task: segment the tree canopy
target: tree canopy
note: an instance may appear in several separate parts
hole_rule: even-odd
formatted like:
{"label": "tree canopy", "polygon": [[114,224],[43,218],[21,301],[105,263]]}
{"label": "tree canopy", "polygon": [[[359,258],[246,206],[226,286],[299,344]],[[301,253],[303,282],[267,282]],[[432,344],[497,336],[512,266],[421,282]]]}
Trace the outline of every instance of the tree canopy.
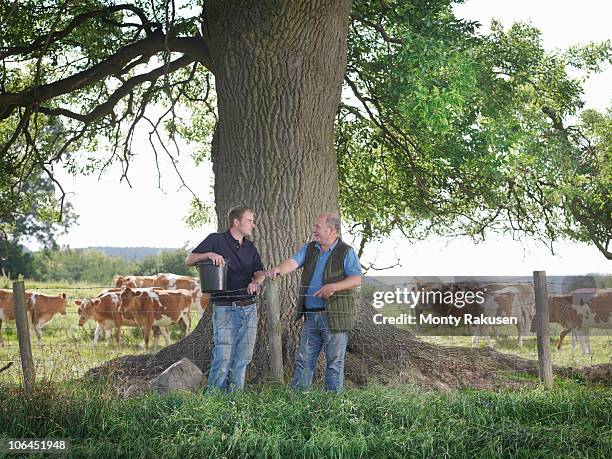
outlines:
{"label": "tree canopy", "polygon": [[[604,113],[583,110],[582,82],[612,59],[611,42],[595,43],[547,53],[536,28],[518,23],[507,29],[495,22],[489,34],[478,33],[478,24],[455,17],[452,0],[355,2],[352,7],[348,40],[348,58],[342,102],[337,114],[335,143],[339,170],[340,209],[364,244],[398,229],[409,238],[424,238],[431,234],[467,234],[479,240],[490,231],[536,236],[548,244],[562,237],[593,243],[609,259],[612,235],[611,156],[612,109]],[[61,164],[74,173],[101,173],[109,164],[121,163],[126,180],[133,151],[133,140],[138,124],[148,128],[152,155],[177,156],[176,133],[192,141],[210,142],[215,124],[214,66],[206,38],[207,26],[215,13],[215,2],[196,3],[161,0],[122,2],[113,0],[72,2],[55,0],[1,1],[0,12],[2,73],[0,91],[0,184],[2,221],[13,223],[28,209],[27,193],[22,184],[36,167],[53,177],[53,165]],[[206,157],[206,148],[200,148],[199,158]]]}
{"label": "tree canopy", "polygon": [[606,257],[611,258],[609,246],[612,235],[612,194],[609,126],[611,111],[601,115],[593,111],[579,113],[583,105],[582,80],[612,58],[611,41],[546,53],[538,29],[518,22],[506,30],[496,21],[487,35],[478,34],[476,24],[457,19],[450,9],[451,2],[396,3],[375,3],[380,11],[373,11],[370,4],[357,3],[354,8],[355,20],[349,34],[349,61],[345,81],[355,97],[339,107],[336,142],[340,175],[341,208],[362,235],[361,248],[370,239],[387,235],[395,228],[411,238],[424,238],[431,234],[461,234],[483,239],[489,230],[537,237],[548,244],[562,237],[593,242]]}

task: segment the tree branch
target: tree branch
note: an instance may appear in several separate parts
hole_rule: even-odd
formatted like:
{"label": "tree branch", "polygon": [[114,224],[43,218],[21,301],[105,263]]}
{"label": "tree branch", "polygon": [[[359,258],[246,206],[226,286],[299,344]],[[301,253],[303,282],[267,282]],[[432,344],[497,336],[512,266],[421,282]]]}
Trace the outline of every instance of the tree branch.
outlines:
{"label": "tree branch", "polygon": [[[160,33],[154,33],[153,35],[135,43],[126,46],[110,57],[88,69],[66,78],[52,83],[31,88],[19,93],[6,93],[0,94],[0,120],[8,117],[16,105],[25,106],[43,102],[58,96],[74,92],[103,79],[120,71],[135,58],[145,55],[150,56],[166,49],[167,43],[171,51],[185,52],[189,50],[193,51],[199,49],[192,43],[195,41],[207,50],[201,38],[185,38],[166,41],[164,35]],[[201,62],[206,52],[200,49],[195,58]],[[177,49],[173,48],[176,43]]]}
{"label": "tree branch", "polygon": [[403,45],[404,41],[399,38],[389,36],[385,30],[381,23],[375,23],[359,15],[352,14],[351,19],[360,23],[377,31],[386,43]]}
{"label": "tree branch", "polygon": [[63,116],[69,117],[87,124],[109,114],[121,98],[125,96],[137,86],[145,82],[155,81],[167,72],[171,73],[192,63],[193,59],[187,56],[184,56],[171,62],[169,66],[164,65],[157,68],[148,73],[136,76],[128,80],[118,89],[103,103],[95,107],[92,111],[87,114],[80,114],[64,108],[51,108],[42,106],[38,108],[40,112],[48,115]]}
{"label": "tree branch", "polygon": [[578,202],[577,197],[571,200],[569,207],[571,212],[575,219],[583,225],[587,231],[591,240],[597,248],[608,260],[612,260],[612,252],[608,251],[609,242],[604,246],[597,232],[597,230],[589,218],[581,214],[578,208]]}
{"label": "tree branch", "polygon": [[153,30],[152,26],[160,26],[149,21],[143,10],[133,5],[118,5],[112,6],[102,9],[85,12],[74,17],[64,30],[55,31],[37,38],[28,45],[3,48],[0,52],[0,60],[10,56],[28,54],[39,50],[46,43],[51,44],[67,36],[78,27],[88,21],[96,17],[109,15],[124,10],[130,11],[138,16],[147,35],[153,35]]}

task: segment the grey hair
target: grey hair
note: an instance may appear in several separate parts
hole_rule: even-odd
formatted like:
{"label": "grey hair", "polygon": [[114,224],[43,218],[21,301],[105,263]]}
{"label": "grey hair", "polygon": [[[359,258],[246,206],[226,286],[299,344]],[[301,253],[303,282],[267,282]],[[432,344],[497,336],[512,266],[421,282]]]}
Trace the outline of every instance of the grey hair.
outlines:
{"label": "grey hair", "polygon": [[339,216],[337,214],[333,213],[323,213],[325,214],[321,214],[327,219],[325,221],[327,226],[335,229],[338,235],[342,234],[341,233],[341,220]]}

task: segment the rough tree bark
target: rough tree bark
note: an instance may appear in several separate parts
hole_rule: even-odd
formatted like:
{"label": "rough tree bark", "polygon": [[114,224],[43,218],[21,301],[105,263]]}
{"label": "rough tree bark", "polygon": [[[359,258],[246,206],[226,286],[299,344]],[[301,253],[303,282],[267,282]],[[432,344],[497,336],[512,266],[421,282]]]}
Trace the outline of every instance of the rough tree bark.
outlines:
{"label": "rough tree bark", "polygon": [[[207,43],[211,53],[218,103],[218,123],[212,146],[212,160],[215,179],[215,199],[220,231],[227,229],[226,214],[231,207],[240,204],[250,205],[256,212],[255,242],[266,265],[271,266],[286,258],[309,238],[316,214],[327,211],[338,212],[338,184],[336,158],[333,143],[333,130],[346,64],[350,0],[317,1],[303,0],[288,2],[206,2]],[[119,366],[134,372],[154,373],[184,356],[188,356],[204,369],[210,360],[211,322],[208,312],[190,336],[150,357],[132,357],[121,360]],[[299,327],[292,321],[298,274],[281,280],[283,306],[281,319],[286,324],[284,340],[286,347],[284,360],[288,365],[292,362]],[[268,356],[264,308],[260,308],[259,334],[250,373],[251,379],[265,373]]]}
{"label": "rough tree bark", "polygon": [[[212,147],[216,208],[220,230],[226,229],[226,213],[233,205],[246,204],[255,209],[257,226],[254,240],[266,265],[271,266],[286,258],[308,239],[315,216],[323,211],[338,211],[338,191],[337,168],[332,135],[346,63],[350,0],[318,1],[298,0],[289,2],[206,2],[207,34],[217,92],[219,120]],[[373,380],[423,383],[443,387],[453,386],[480,379],[488,385],[496,368],[536,369],[534,364],[486,350],[472,350],[439,347],[420,342],[408,333],[389,326],[375,326],[372,321],[373,308],[360,301],[358,327],[351,335],[346,361],[347,380],[359,385]],[[211,312],[210,308],[192,333],[178,342],[154,354],[122,357],[92,371],[95,375],[110,369],[126,376],[151,378],[181,358],[188,357],[205,372],[211,360]],[[298,274],[281,279],[284,358],[286,375],[291,375],[300,326],[292,321],[298,280]],[[259,308],[260,320],[255,354],[247,375],[248,381],[259,380],[267,371],[267,348],[265,308]],[[479,373],[477,377],[466,378],[466,371]]]}

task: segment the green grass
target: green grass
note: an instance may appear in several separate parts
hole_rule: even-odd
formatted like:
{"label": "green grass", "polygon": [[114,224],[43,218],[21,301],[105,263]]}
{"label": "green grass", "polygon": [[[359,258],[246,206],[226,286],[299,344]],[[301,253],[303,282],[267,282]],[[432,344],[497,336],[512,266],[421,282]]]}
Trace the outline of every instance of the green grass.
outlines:
{"label": "green grass", "polygon": [[[244,392],[223,397],[210,397],[203,394],[178,394],[162,397],[148,393],[131,400],[121,399],[103,382],[74,381],[90,367],[115,356],[145,352],[139,347],[140,335],[136,330],[124,329],[122,350],[100,343],[95,351],[91,347],[94,324],[90,321],[84,329],[78,327],[74,298],[97,294],[99,289],[87,285],[37,284],[26,283],[27,288],[52,293],[66,292],[71,299],[67,316],[58,316],[43,331],[44,346],[33,345],[39,383],[33,397],[25,401],[19,387],[20,372],[16,337],[11,329],[4,334],[6,346],[0,348],[0,360],[14,360],[15,366],[0,375],[0,438],[68,438],[71,443],[69,457],[362,457],[366,458],[409,457],[612,457],[612,389],[581,384],[557,377],[552,390],[537,386],[537,378],[514,372],[506,377],[534,383],[535,389],[489,391],[460,390],[449,393],[427,392],[411,388],[393,389],[374,386],[363,389],[349,389],[339,396],[314,390],[301,394],[281,388],[251,387]],[[505,338],[498,345],[498,350],[536,358],[533,338],[529,338],[524,349],[518,349],[511,338]],[[440,344],[470,346],[470,336],[430,337],[422,338]],[[610,341],[596,344],[592,341],[595,364],[610,360]],[[563,351],[572,353],[567,341]]]}
{"label": "green grass", "polygon": [[[550,323],[550,348],[553,365],[573,367],[580,367],[612,362],[612,331],[605,329],[592,329],[590,338],[591,348],[591,355],[581,355],[580,343],[577,343],[576,352],[572,351],[571,334],[567,335],[560,350],[556,350],[557,340],[562,329],[559,324]],[[494,332],[490,328],[490,335],[492,339],[494,349],[500,352],[519,356],[525,358],[534,360],[538,359],[535,334],[530,333],[523,339],[523,348],[517,345],[516,326],[499,327],[499,342],[495,341]],[[415,326],[403,325],[397,327],[412,332],[424,341],[439,345],[465,347],[472,347],[472,336],[449,335],[453,332],[454,326],[446,330],[446,336],[440,336],[442,328],[436,329],[432,327],[422,327],[418,333]],[[379,310],[384,316],[395,317],[407,312],[407,308],[396,305],[385,305]],[[485,348],[488,344],[486,339],[481,340],[477,347]]]}
{"label": "green grass", "polygon": [[40,386],[32,399],[25,400],[17,389],[0,385],[0,437],[9,438],[29,437],[68,438],[71,443],[69,456],[74,457],[319,457],[553,457],[612,457],[612,393],[610,389],[589,387],[566,381],[557,381],[554,388],[517,391],[483,392],[472,390],[457,391],[447,394],[375,387],[359,390],[348,390],[339,396],[314,390],[303,394],[282,389],[251,388],[242,393],[215,397],[187,393],[162,397],[149,393],[132,400],[118,399],[101,384],[83,383],[79,386]]}

